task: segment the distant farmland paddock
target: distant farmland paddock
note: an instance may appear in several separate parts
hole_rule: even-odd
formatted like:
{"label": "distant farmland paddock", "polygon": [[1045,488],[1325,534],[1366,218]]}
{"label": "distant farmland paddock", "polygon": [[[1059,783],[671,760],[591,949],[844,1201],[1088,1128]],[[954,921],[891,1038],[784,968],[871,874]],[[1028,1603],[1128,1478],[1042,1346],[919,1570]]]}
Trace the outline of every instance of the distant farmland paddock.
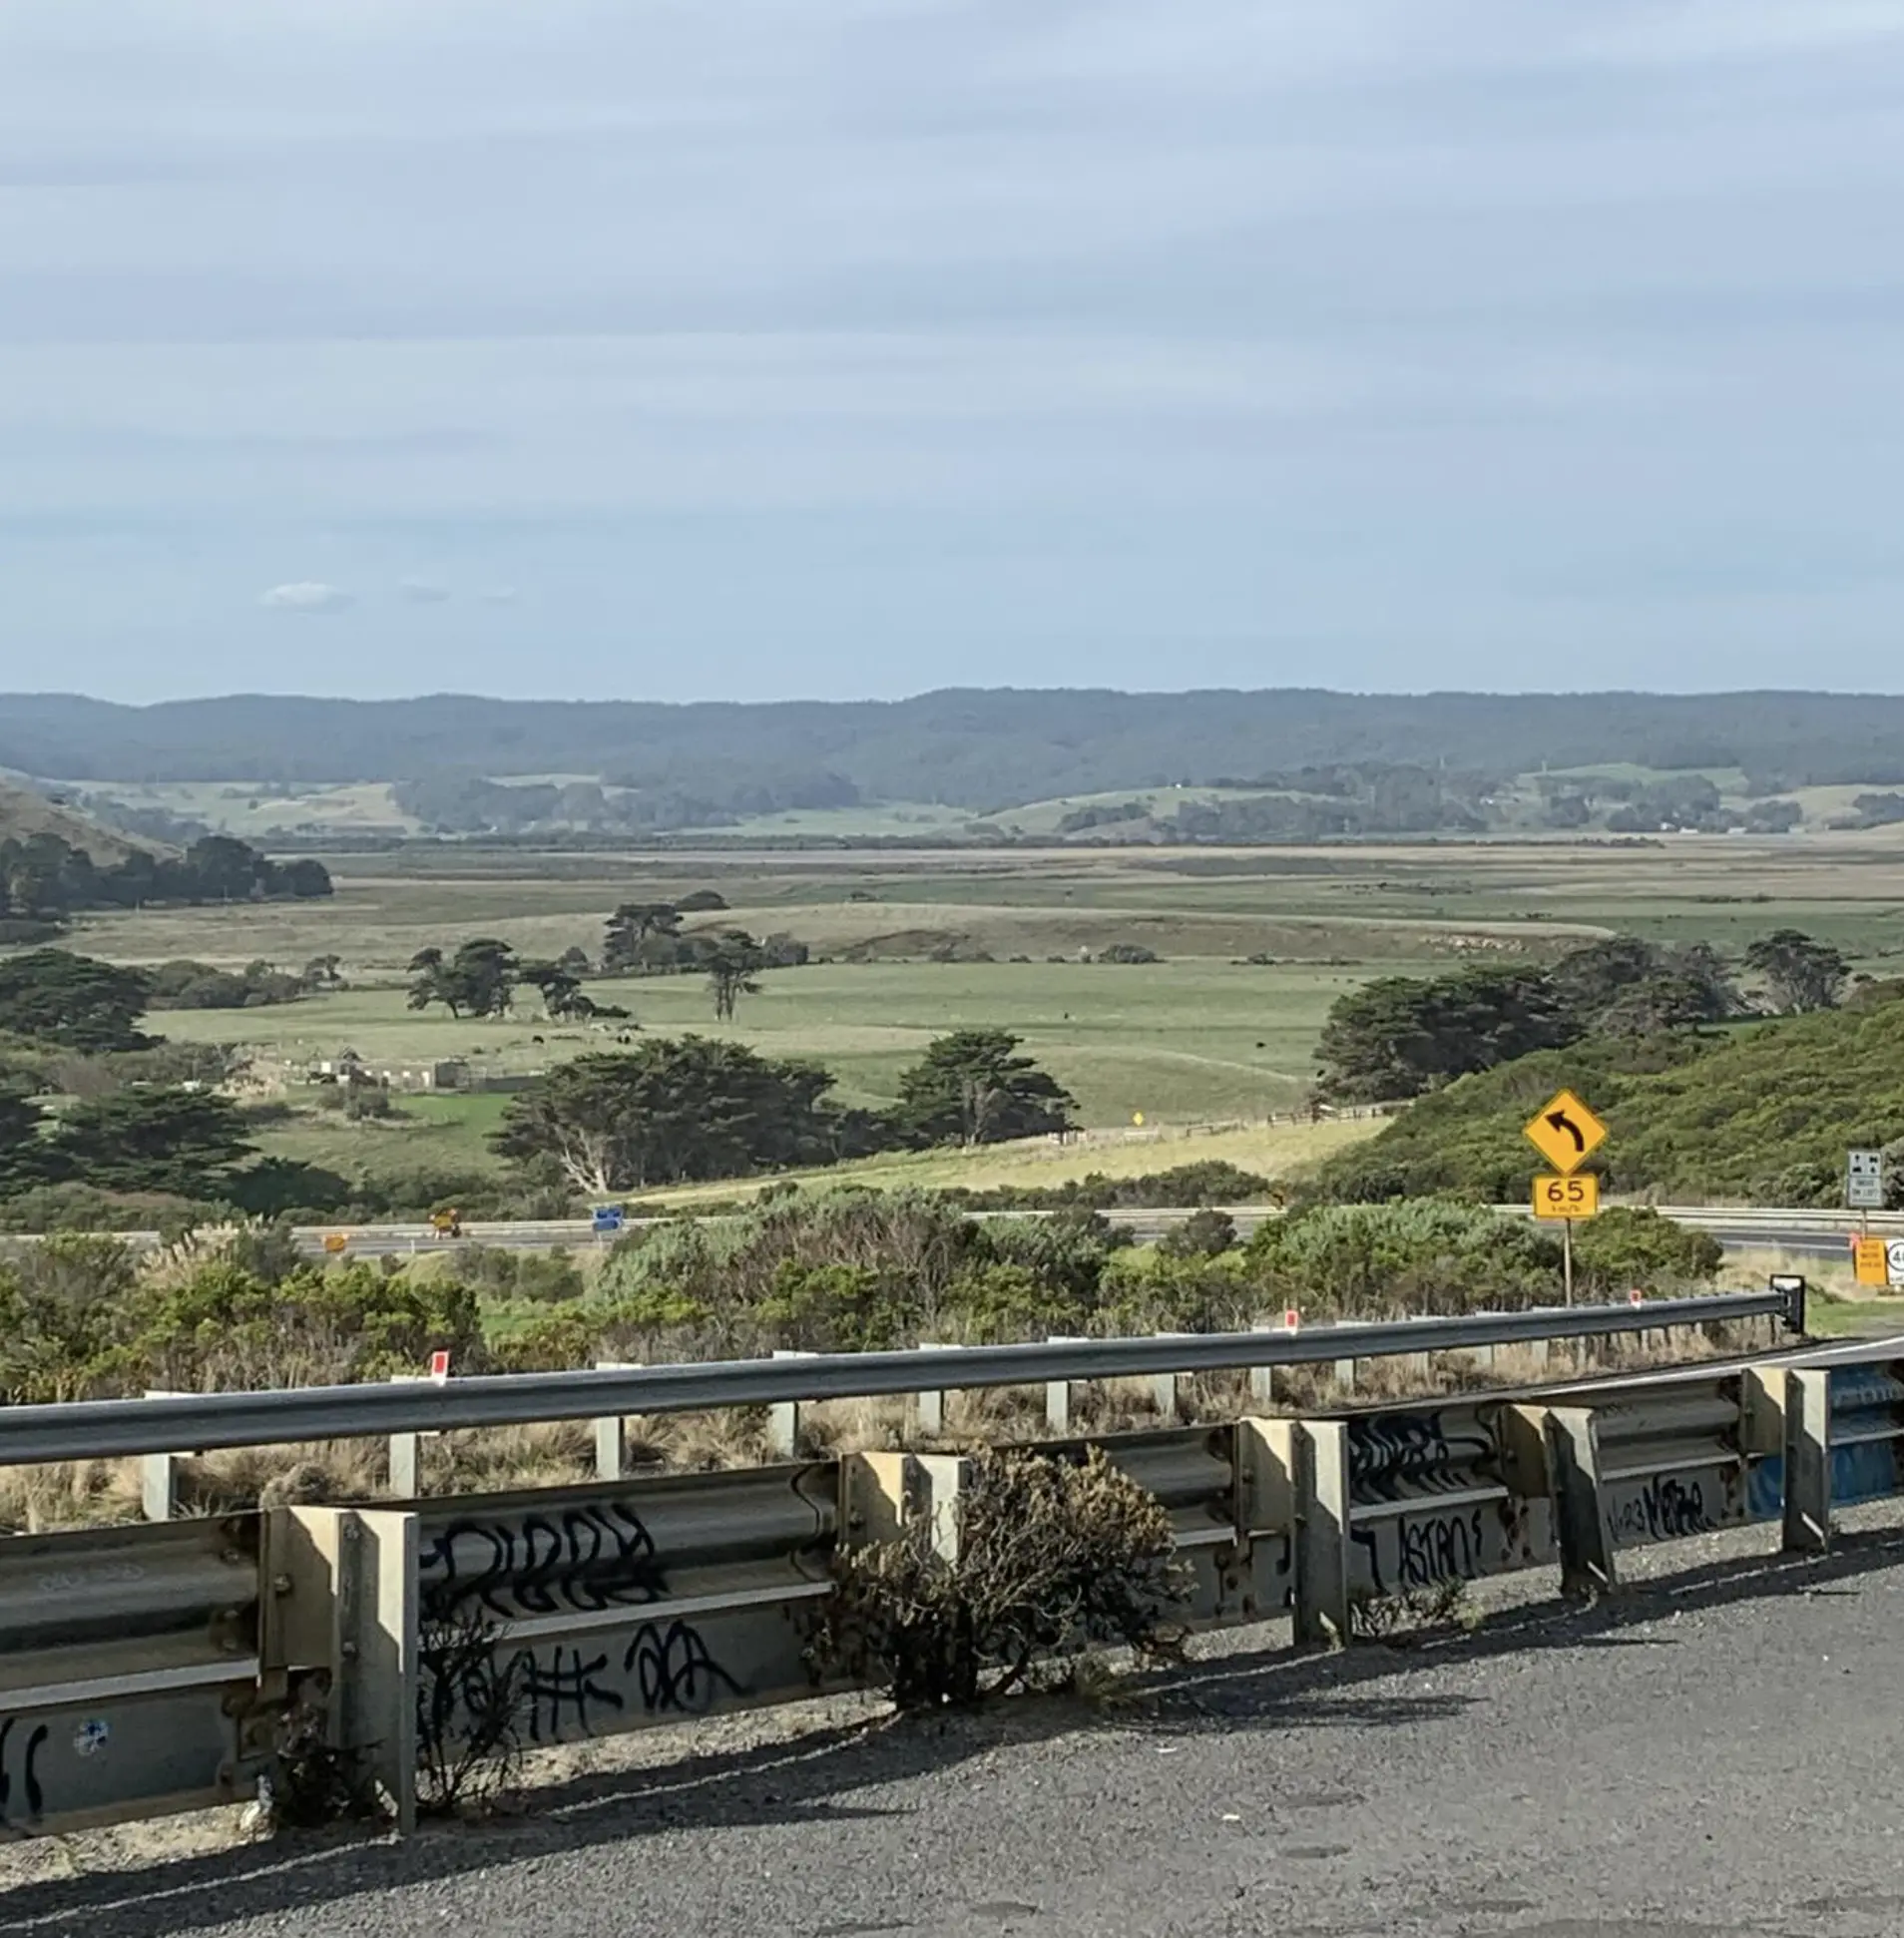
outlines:
{"label": "distant farmland paddock", "polygon": [[[1683,837],[1637,845],[1532,841],[1280,849],[1146,849],[767,853],[734,849],[611,855],[457,846],[328,856],[339,890],[330,902],[148,911],[83,919],[75,946],[134,962],[188,956],[236,966],[260,956],[294,969],[315,955],[340,955],[350,989],[277,1009],[163,1013],[155,1025],[175,1038],[242,1042],[267,1066],[295,1067],[351,1049],[378,1066],[464,1058],[518,1074],[615,1042],[611,1034],[548,1024],[532,991],[505,1022],[468,1022],[405,1007],[402,967],[417,949],[492,934],[529,956],[600,950],[605,918],[620,901],[664,901],[712,887],[729,909],[690,920],[794,934],[822,960],[765,975],[732,1024],[717,1026],[699,977],[592,983],[596,997],[629,1007],[644,1031],[729,1033],[774,1054],[814,1057],[835,1071],[845,1101],[890,1101],[900,1072],[937,1033],[967,1024],[1008,1028],[1077,1095],[1085,1123],[1100,1127],[1253,1120],[1292,1108],[1312,1076],[1315,1039],[1331,1001],[1370,976],[1441,969],[1459,961],[1540,961],[1604,932],[1708,940],[1729,951],[1786,922],[1838,942],[1867,970],[1887,974],[1904,940],[1904,849],[1882,837]],[[501,1099],[426,1099],[393,1125],[353,1124],[315,1113],[259,1135],[266,1148],[331,1164],[479,1157]],[[1120,942],[1160,956],[1148,965],[1081,960]]]}

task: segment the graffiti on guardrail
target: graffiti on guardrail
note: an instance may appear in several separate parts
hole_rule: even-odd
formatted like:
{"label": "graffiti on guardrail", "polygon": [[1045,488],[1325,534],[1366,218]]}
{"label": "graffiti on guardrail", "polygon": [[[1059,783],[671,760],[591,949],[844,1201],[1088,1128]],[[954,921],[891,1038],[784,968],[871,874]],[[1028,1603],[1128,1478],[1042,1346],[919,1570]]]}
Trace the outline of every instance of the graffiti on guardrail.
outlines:
{"label": "graffiti on guardrail", "polygon": [[[522,1730],[531,1743],[543,1746],[625,1728],[633,1718],[662,1720],[703,1716],[724,1700],[745,1698],[746,1685],[719,1662],[705,1635],[693,1622],[644,1622],[624,1640],[500,1648],[493,1663],[470,1659],[459,1667],[461,1682],[452,1700],[470,1714],[482,1714],[504,1690],[520,1704]],[[427,1708],[441,1698],[426,1690],[422,1694]]]}
{"label": "graffiti on guardrail", "polygon": [[36,1823],[45,1813],[45,1797],[38,1766],[40,1755],[51,1733],[49,1723],[33,1724],[26,1718],[8,1716],[0,1720],[0,1828]]}
{"label": "graffiti on guardrail", "polygon": [[1414,1494],[1453,1491],[1468,1485],[1469,1471],[1492,1458],[1493,1444],[1490,1436],[1471,1419],[1453,1426],[1446,1424],[1443,1409],[1423,1412],[1365,1416],[1351,1420],[1348,1442],[1350,1486],[1356,1497],[1395,1500]]}
{"label": "graffiti on guardrail", "polygon": [[514,1517],[460,1519],[447,1525],[419,1558],[420,1594],[425,1615],[442,1618],[472,1606],[498,1618],[638,1607],[655,1601],[667,1592],[666,1577],[652,1536],[638,1513],[621,1501]]}
{"label": "graffiti on guardrail", "polygon": [[1396,1581],[1386,1585],[1381,1581],[1378,1548],[1372,1541],[1369,1550],[1377,1572],[1377,1593],[1390,1589],[1433,1588],[1450,1582],[1478,1580],[1487,1570],[1487,1545],[1483,1510],[1478,1507],[1468,1511],[1406,1519],[1396,1523]]}
{"label": "graffiti on guardrail", "polygon": [[1672,1474],[1659,1474],[1633,1485],[1612,1488],[1609,1509],[1616,1542],[1622,1545],[1663,1542],[1708,1532],[1736,1517],[1721,1510],[1723,1520],[1715,1521],[1708,1512],[1705,1482],[1698,1476],[1685,1478]]}

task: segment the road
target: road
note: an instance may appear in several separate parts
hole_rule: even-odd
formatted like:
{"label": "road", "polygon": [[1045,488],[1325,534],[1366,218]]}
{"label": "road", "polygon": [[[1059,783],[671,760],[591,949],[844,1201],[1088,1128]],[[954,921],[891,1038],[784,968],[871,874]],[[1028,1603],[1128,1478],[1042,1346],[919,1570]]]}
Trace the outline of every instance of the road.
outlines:
{"label": "road", "polygon": [[[301,1227],[294,1233],[300,1249],[313,1256],[323,1256],[341,1238],[343,1256],[376,1257],[455,1248],[459,1243],[477,1242],[502,1248],[529,1250],[612,1242],[615,1233],[594,1231],[588,1219],[472,1222],[459,1238],[443,1237],[421,1222]],[[1769,1248],[1842,1261],[1857,1217],[1855,1213],[1689,1207],[1661,1209],[1665,1214],[1712,1232],[1728,1248]],[[1106,1217],[1140,1241],[1153,1241],[1191,1214],[1189,1211],[1120,1209],[1105,1212]],[[1264,1219],[1281,1215],[1271,1208],[1227,1208],[1240,1236],[1247,1236]],[[1904,1213],[1875,1214],[1870,1229],[1888,1237],[1904,1237]],[[116,1235],[140,1248],[159,1244],[159,1232],[123,1232]],[[974,1216],[1050,1216],[1053,1212],[980,1212]],[[629,1230],[665,1219],[634,1219],[622,1228]],[[15,1242],[29,1242],[40,1234],[11,1234]],[[1499,1208],[1525,1216],[1525,1206]]]}
{"label": "road", "polygon": [[1827,1562],[1779,1564],[1759,1529],[1652,1552],[1673,1575],[1581,1615],[1544,1603],[1500,1613],[1473,1636],[1413,1652],[1367,1649],[1346,1657],[1232,1656],[1186,1673],[1148,1701],[1094,1711],[1074,1703],[1014,1704],[991,1716],[720,1745],[696,1760],[586,1778],[518,1824],[438,1827],[406,1845],[256,1848],[125,1876],[49,1880],[0,1897],[0,1923],[17,1932],[139,1938],[184,1931],[234,1938],[417,1938],[448,1932],[551,1938],[1872,1938],[1904,1929],[1904,1762],[1897,1757],[1897,1691],[1904,1682],[1904,1535],[1889,1504]]}

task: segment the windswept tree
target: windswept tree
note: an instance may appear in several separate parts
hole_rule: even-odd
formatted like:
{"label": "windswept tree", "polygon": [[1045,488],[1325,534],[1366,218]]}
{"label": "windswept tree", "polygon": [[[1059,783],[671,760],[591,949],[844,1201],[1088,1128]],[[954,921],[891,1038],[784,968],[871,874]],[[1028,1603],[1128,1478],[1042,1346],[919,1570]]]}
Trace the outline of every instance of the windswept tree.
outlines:
{"label": "windswept tree", "polygon": [[47,1142],[42,1136],[43,1114],[24,1083],[0,1081],[0,1198],[49,1180],[58,1167]]}
{"label": "windswept tree", "polygon": [[110,1191],[165,1193],[190,1198],[219,1200],[228,1189],[231,1168],[253,1148],[244,1141],[240,1116],[232,1101],[211,1091],[136,1086],[73,1107],[60,1119],[49,1142],[50,1156],[61,1172]]}
{"label": "windswept tree", "polygon": [[651,942],[672,942],[679,934],[682,915],[673,904],[660,902],[632,902],[619,905],[606,924],[602,962],[605,975],[625,975],[673,962],[673,948],[651,948]]}
{"label": "windswept tree", "polygon": [[539,990],[547,1016],[554,1021],[588,1021],[601,1017],[628,1018],[629,1012],[625,1008],[601,1006],[582,989],[580,978],[561,961],[530,961],[519,964],[518,979]]}
{"label": "windswept tree", "polygon": [[492,1143],[501,1155],[531,1167],[555,1163],[573,1189],[597,1197],[691,1180],[734,1177],[824,1159],[833,1143],[817,1106],[834,1079],[823,1069],[806,1063],[765,1058],[739,1044],[693,1036],[649,1040],[627,1053],[584,1056],[563,1064],[512,1098]]}
{"label": "windswept tree", "polygon": [[1562,1004],[1585,1033],[1640,1036],[1718,1023],[1737,1013],[1741,1003],[1729,969],[1717,952],[1704,942],[1678,946],[1657,944],[1623,934],[1589,944],[1562,957],[1550,971],[1550,981]]}
{"label": "windswept tree", "polygon": [[732,1021],[739,995],[755,995],[761,990],[756,973],[767,964],[768,957],[759,944],[743,930],[732,929],[720,932],[706,958],[706,968],[716,1021]]}
{"label": "windswept tree", "polygon": [[1328,1013],[1318,1046],[1318,1094],[1329,1101],[1376,1102],[1411,1098],[1451,1080],[1541,1050],[1562,1047],[1578,1039],[1582,1027],[1542,970],[1528,967],[1484,967],[1433,978],[1380,977],[1338,998]]}
{"label": "windswept tree", "polygon": [[1022,1039],[1004,1030],[967,1029],[933,1040],[920,1062],[901,1075],[898,1117],[916,1136],[929,1143],[982,1144],[1061,1132],[1071,1127],[1075,1099],[1031,1058],[1016,1054]]}
{"label": "windswept tree", "polygon": [[1783,928],[1751,943],[1743,953],[1744,968],[1762,978],[1773,1007],[1780,1013],[1809,1013],[1838,1007],[1849,975],[1849,964],[1841,951],[1794,928]]}
{"label": "windswept tree", "polygon": [[490,938],[479,938],[462,943],[448,959],[439,948],[431,947],[417,952],[408,965],[411,981],[407,1000],[409,1008],[422,1010],[440,1002],[455,1017],[503,1016],[511,1008],[519,967],[510,944]]}
{"label": "windswept tree", "polygon": [[144,1049],[152,1042],[134,1027],[149,1003],[150,980],[140,971],[54,948],[40,948],[0,960],[0,1031],[87,1053]]}

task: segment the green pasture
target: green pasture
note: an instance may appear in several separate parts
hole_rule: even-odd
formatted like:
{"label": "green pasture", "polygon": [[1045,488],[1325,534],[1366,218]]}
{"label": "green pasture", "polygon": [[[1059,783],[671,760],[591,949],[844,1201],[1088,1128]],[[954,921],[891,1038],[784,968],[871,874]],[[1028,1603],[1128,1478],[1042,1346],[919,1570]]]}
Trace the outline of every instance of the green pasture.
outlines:
{"label": "green pasture", "polygon": [[[644,1031],[732,1036],[770,1055],[812,1058],[836,1072],[843,1100],[870,1103],[896,1097],[898,1076],[938,1034],[960,1027],[1007,1027],[1076,1094],[1086,1124],[1127,1124],[1136,1113],[1171,1122],[1256,1117],[1291,1108],[1310,1077],[1312,1047],[1329,1004],[1368,971],[1308,964],[1255,967],[1190,959],[1158,965],[969,963],[829,963],[763,973],[759,995],[742,998],[735,1022],[716,1025],[703,977],[669,977],[590,983],[596,998],[627,1006]],[[266,1010],[164,1012],[155,1024],[178,1041],[239,1042],[265,1064],[298,1066],[353,1050],[373,1066],[407,1066],[463,1057],[484,1071],[525,1073],[592,1050],[613,1049],[618,1026],[555,1026],[540,1018],[532,991],[507,1019],[475,1021],[408,1009],[400,986],[355,989]],[[404,1109],[448,1110],[458,1099],[405,1100]]]}

